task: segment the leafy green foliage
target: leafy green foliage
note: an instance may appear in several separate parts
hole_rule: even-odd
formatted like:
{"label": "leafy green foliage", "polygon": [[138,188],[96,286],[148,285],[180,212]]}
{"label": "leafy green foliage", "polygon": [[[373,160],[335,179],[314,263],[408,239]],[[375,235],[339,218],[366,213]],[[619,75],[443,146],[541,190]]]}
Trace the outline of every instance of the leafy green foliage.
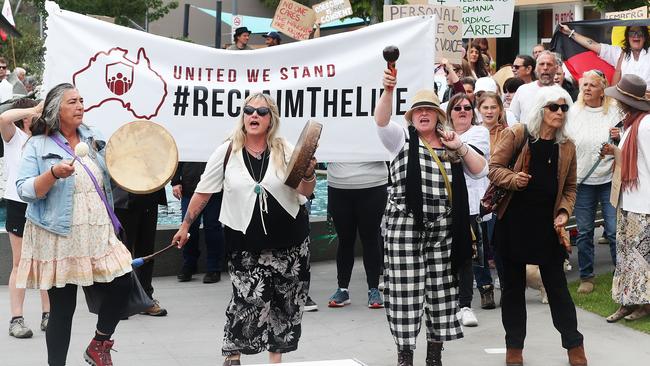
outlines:
{"label": "leafy green foliage", "polygon": [[[129,25],[128,18],[139,24],[145,24],[145,19],[151,22],[164,17],[169,11],[178,7],[178,1],[172,1],[166,4],[163,0],[58,0],[59,6],[63,9],[85,14],[109,16],[115,18],[115,23],[122,25]],[[36,2],[42,2],[45,0],[36,0]]]}
{"label": "leafy green foliage", "polygon": [[[27,71],[27,75],[33,75],[40,79],[43,71],[43,56],[44,54],[43,41],[40,36],[38,11],[33,7],[23,4],[19,13],[13,16],[16,23],[16,29],[21,33],[22,37],[13,38],[13,51],[12,48],[12,41],[9,37],[5,42],[0,42],[0,54],[6,58],[8,66],[12,69],[16,67],[22,67]],[[14,53],[15,55],[16,64],[14,64]]]}
{"label": "leafy green foliage", "polygon": [[620,11],[632,9],[642,6],[647,5],[647,0],[590,0],[595,6],[598,10],[605,11]]}

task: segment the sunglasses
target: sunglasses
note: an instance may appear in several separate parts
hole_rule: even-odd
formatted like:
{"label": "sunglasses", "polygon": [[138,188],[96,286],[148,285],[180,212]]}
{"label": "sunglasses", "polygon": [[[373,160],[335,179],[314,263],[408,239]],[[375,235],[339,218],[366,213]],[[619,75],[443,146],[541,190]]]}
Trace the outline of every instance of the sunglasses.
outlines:
{"label": "sunglasses", "polygon": [[520,68],[526,66],[524,65],[514,65],[514,64],[511,66],[513,70],[518,70]]}
{"label": "sunglasses", "polygon": [[0,66],[0,69],[7,69],[7,67],[5,64],[4,66]]}
{"label": "sunglasses", "polygon": [[470,111],[474,108],[470,105],[466,105],[462,106],[454,106],[453,109],[454,111],[459,112],[462,110],[466,111]]}
{"label": "sunglasses", "polygon": [[627,34],[628,36],[635,37],[642,37],[644,36],[643,32],[639,31],[628,31]]}
{"label": "sunglasses", "polygon": [[569,109],[569,105],[567,104],[561,104],[553,103],[546,106],[544,107],[547,108],[552,112],[557,112],[560,108],[562,111],[563,112],[567,112]]}
{"label": "sunglasses", "polygon": [[256,111],[258,115],[262,117],[265,116],[270,113],[270,109],[267,107],[263,107],[255,108],[251,106],[247,105],[243,108],[243,112],[247,115],[252,115]]}

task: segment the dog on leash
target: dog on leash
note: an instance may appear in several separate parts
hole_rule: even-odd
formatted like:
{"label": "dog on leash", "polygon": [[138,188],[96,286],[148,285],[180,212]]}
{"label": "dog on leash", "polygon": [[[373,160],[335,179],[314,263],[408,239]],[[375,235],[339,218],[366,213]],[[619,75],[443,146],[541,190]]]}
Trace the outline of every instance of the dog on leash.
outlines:
{"label": "dog on leash", "polygon": [[[547,294],[542,281],[540,271],[538,265],[532,265],[528,264],[530,265],[526,265],[526,284],[527,288],[535,289],[540,291],[541,301],[544,304],[548,304],[548,299]],[[564,271],[567,272],[572,271],[572,267],[568,259],[565,259],[564,264]]]}

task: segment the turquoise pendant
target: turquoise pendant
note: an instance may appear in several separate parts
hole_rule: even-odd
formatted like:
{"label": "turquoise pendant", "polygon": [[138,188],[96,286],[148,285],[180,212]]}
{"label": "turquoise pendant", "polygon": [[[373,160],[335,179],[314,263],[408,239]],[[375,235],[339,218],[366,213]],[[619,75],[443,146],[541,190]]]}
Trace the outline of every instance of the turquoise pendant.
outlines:
{"label": "turquoise pendant", "polygon": [[261,192],[261,186],[258,184],[256,184],[254,190],[254,191],[258,196]]}

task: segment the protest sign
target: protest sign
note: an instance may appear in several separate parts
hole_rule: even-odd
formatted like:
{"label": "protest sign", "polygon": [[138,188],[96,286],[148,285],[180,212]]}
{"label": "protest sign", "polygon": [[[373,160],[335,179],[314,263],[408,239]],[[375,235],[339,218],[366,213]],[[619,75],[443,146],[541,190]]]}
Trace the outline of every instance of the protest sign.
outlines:
{"label": "protest sign", "polygon": [[121,125],[137,119],[149,119],[165,127],[175,138],[182,161],[205,161],[218,145],[227,139],[240,116],[244,98],[257,90],[267,93],[278,102],[280,117],[280,135],[295,144],[305,123],[312,119],[324,125],[317,153],[318,161],[348,161],[355,162],[389,160],[390,156],[378,138],[373,113],[382,91],[381,79],[387,64],[381,54],[386,45],[395,45],[401,50],[397,64],[399,80],[394,92],[392,107],[395,121],[405,126],[403,116],[410,106],[410,100],[418,90],[433,87],[435,19],[414,17],[382,23],[358,30],[307,41],[256,50],[232,51],[217,49],[163,37],[104,22],[72,12],[60,10],[55,2],[46,2],[48,12],[44,82],[45,91],[62,82],[74,83],[84,98],[85,122],[101,131],[106,139]]}
{"label": "protest sign", "polygon": [[429,0],[429,4],[448,6],[459,6],[462,8],[463,38],[510,38],[512,29],[512,23],[514,12],[515,0]]}
{"label": "protest sign", "polygon": [[435,45],[436,53],[436,62],[440,62],[442,58],[448,59],[450,63],[460,64],[463,55],[462,42],[462,37],[461,8],[456,6],[452,7],[432,5],[385,5],[383,17],[384,21],[386,21],[414,16],[438,16]]}
{"label": "protest sign", "polygon": [[316,22],[320,24],[325,24],[332,21],[340,19],[353,14],[352,6],[348,0],[327,0],[313,6],[312,8],[316,14]]}
{"label": "protest sign", "polygon": [[310,8],[291,0],[281,0],[276,10],[271,26],[292,38],[299,40],[303,40],[308,39],[315,23],[315,12]]}
{"label": "protest sign", "polygon": [[623,11],[615,12],[609,12],[605,13],[605,19],[621,19],[625,20],[640,19],[644,19],[648,18],[648,6],[643,6],[637,8]]}
{"label": "protest sign", "polygon": [[575,20],[574,5],[572,4],[568,5],[564,4],[557,4],[553,6],[553,22],[552,29],[555,30],[558,26],[560,24],[573,21]]}

